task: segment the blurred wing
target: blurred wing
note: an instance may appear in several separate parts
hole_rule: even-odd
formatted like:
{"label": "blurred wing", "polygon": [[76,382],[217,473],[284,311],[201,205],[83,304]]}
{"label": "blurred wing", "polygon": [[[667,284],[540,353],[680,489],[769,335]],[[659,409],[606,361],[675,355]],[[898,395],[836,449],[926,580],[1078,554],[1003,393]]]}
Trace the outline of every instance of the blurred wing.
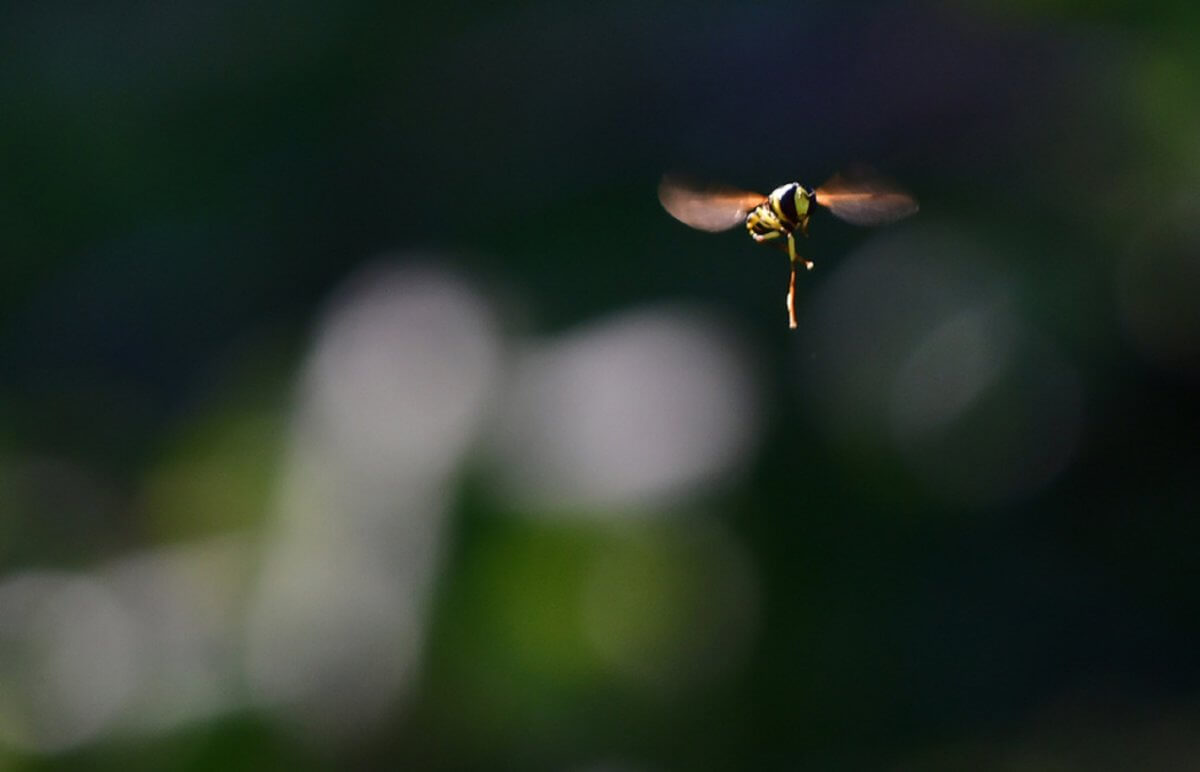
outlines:
{"label": "blurred wing", "polygon": [[659,200],[666,211],[679,221],[694,228],[713,232],[726,230],[743,223],[749,211],[766,200],[766,196],[756,193],[721,187],[706,187],[672,176],[665,176],[659,186],[658,191]]}
{"label": "blurred wing", "polygon": [[877,176],[865,174],[850,178],[838,174],[815,191],[817,203],[828,208],[836,216],[855,225],[870,226],[891,223],[915,213],[919,208],[915,199],[893,183]]}

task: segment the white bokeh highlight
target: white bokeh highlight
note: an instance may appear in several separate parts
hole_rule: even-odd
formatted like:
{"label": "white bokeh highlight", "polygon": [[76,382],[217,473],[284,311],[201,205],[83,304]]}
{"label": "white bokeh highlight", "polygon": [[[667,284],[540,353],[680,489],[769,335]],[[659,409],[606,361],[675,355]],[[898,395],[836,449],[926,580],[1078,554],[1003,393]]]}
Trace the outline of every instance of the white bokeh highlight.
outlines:
{"label": "white bokeh highlight", "polygon": [[235,533],[189,543],[134,553],[100,567],[96,573],[120,601],[133,625],[138,678],[121,723],[122,730],[138,734],[173,730],[240,708],[245,704],[239,658],[244,599],[252,569],[253,552],[249,533]]}
{"label": "white bokeh highlight", "polygon": [[55,754],[110,735],[139,735],[168,731],[241,708],[245,705],[238,652],[250,551],[240,534],[132,553],[78,574],[33,571],[11,575],[0,583],[0,743],[30,753]]}
{"label": "white bokeh highlight", "polygon": [[548,341],[531,343],[518,357],[500,407],[492,444],[496,478],[503,489],[527,510],[540,512],[615,513],[645,512],[711,489],[743,467],[760,431],[759,389],[748,354],[735,336],[708,314],[685,307],[661,306],[613,315]]}
{"label": "white bokeh highlight", "polygon": [[28,572],[7,577],[0,587],[0,743],[28,752],[51,753],[70,749],[107,731],[120,714],[136,684],[135,636],[133,619],[114,594],[100,582],[89,576],[46,572]]}
{"label": "white bokeh highlight", "polygon": [[461,459],[477,434],[500,367],[500,347],[491,313],[477,292],[453,273],[423,266],[413,256],[396,256],[363,269],[340,290],[319,322],[312,350],[303,369],[277,500],[277,518],[268,534],[261,572],[249,607],[245,663],[253,702],[318,741],[349,742],[374,728],[399,706],[418,666],[447,509],[446,492]]}
{"label": "white bokeh highlight", "polygon": [[303,375],[300,431],[312,433],[345,470],[352,470],[366,478],[404,476],[417,481],[445,475],[476,433],[478,420],[499,362],[499,348],[491,313],[480,296],[462,280],[443,271],[412,265],[408,257],[402,269],[383,261],[363,268],[340,289],[322,320],[314,348]]}

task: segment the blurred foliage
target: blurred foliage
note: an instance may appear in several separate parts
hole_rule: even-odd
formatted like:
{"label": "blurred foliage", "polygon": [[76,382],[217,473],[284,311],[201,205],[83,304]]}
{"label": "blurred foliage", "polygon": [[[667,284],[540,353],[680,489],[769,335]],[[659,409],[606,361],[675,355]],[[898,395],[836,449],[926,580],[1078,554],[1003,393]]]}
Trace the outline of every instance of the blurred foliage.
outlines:
{"label": "blurred foliage", "polygon": [[[0,730],[0,769],[410,769],[1175,769],[1200,765],[1196,645],[1200,320],[1195,313],[1200,207],[1200,7],[1182,2],[679,3],[527,3],[139,3],[0,7],[0,540],[0,571],[107,569],[126,554],[232,533],[256,546],[285,527],[276,522],[313,340],[338,286],[373,261],[415,254],[469,278],[498,311],[496,335],[511,370],[524,350],[629,308],[687,299],[728,318],[761,370],[767,429],[732,481],[659,511],[652,503],[600,513],[533,511],[490,484],[484,438],[434,490],[448,517],[415,676],[378,725],[330,742],[256,704],[240,682],[230,709],[157,732],[117,727],[76,747],[37,753]],[[892,242],[820,219],[805,247],[818,263],[798,292],[808,326],[790,335],[782,311],[786,261],[736,235],[687,231],[659,210],[653,191],[662,171],[679,169],[761,191],[794,178],[811,185],[853,161],[871,161],[915,190],[923,206],[918,220]],[[887,257],[933,246],[971,292],[1000,288],[997,319],[1011,321],[1019,366],[997,374],[953,431],[935,427],[898,450],[884,396],[871,414],[854,395],[882,393],[917,345],[920,314],[970,312],[912,283]],[[1024,472],[1046,447],[1021,444],[1062,417],[1063,461],[1011,496],[954,496]],[[856,352],[839,382],[817,377],[845,350]],[[971,347],[978,337],[953,326],[933,343]],[[357,502],[327,516],[330,543]],[[951,382],[962,360],[928,358],[945,376]],[[18,649],[0,630],[0,666]]]}

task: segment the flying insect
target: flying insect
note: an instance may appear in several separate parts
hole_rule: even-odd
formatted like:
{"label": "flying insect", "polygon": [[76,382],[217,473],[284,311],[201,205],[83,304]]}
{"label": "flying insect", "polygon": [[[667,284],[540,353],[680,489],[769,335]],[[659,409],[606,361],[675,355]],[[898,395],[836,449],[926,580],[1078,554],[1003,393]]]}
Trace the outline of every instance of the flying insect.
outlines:
{"label": "flying insect", "polygon": [[861,170],[851,175],[837,174],[823,185],[809,191],[796,181],[780,186],[767,195],[720,186],[706,186],[672,175],[664,176],[658,188],[659,200],[666,211],[676,219],[693,228],[713,232],[725,231],[743,223],[752,239],[760,243],[775,243],[786,250],[791,263],[787,303],[790,329],[797,327],[794,305],[796,268],[799,263],[811,271],[814,262],[798,256],[796,249],[796,232],[806,236],[814,202],[844,221],[861,226],[876,226],[893,222],[915,213],[919,206],[913,197],[892,183],[871,172]]}

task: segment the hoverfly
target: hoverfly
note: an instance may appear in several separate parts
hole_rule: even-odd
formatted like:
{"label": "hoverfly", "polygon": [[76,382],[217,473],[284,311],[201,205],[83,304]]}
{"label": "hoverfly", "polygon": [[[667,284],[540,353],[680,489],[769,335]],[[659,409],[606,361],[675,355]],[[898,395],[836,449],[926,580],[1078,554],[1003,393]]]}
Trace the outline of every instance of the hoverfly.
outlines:
{"label": "hoverfly", "polygon": [[691,227],[712,232],[724,231],[743,223],[752,238],[759,243],[775,242],[786,250],[791,263],[787,303],[790,329],[797,327],[794,305],[796,266],[801,263],[811,271],[814,262],[797,256],[795,235],[797,231],[807,237],[813,202],[829,209],[836,216],[855,225],[874,226],[890,223],[915,213],[919,207],[914,198],[893,184],[868,171],[858,171],[852,176],[836,175],[820,187],[810,191],[796,182],[782,185],[767,195],[723,187],[702,186],[671,175],[664,176],[658,188],[659,200],[666,211],[678,220]]}

